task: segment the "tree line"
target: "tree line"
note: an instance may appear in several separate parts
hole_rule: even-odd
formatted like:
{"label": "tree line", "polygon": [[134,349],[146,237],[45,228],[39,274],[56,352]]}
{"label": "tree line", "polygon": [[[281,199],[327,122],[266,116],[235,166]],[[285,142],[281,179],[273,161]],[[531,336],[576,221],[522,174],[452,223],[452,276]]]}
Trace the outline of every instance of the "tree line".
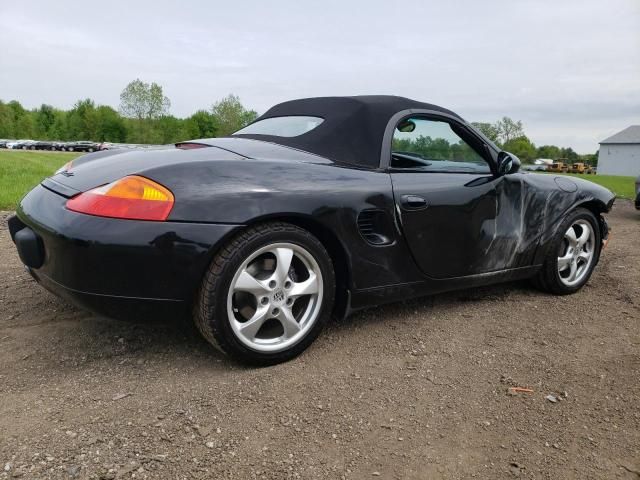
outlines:
{"label": "tree line", "polygon": [[[215,103],[211,107],[197,111],[187,118],[179,118],[170,114],[171,99],[164,95],[163,88],[156,83],[146,83],[136,78],[121,91],[119,110],[105,105],[98,105],[91,99],[79,99],[70,110],[62,110],[46,104],[34,109],[26,109],[18,101],[0,102],[0,138],[72,141],[77,140],[88,140],[103,142],[165,144],[190,139],[226,136],[248,124],[257,117],[257,112],[244,107],[238,97],[232,94]],[[597,154],[580,155],[571,149],[551,145],[535,146],[525,134],[522,122],[505,117],[495,123],[473,122],[474,126],[500,147],[515,154],[526,163],[538,158],[565,158],[570,162],[583,161],[594,166],[597,161]]]}
{"label": "tree line", "polygon": [[100,142],[165,144],[185,140],[229,135],[257,118],[257,113],[244,107],[238,97],[232,94],[213,104],[210,108],[198,110],[187,118],[177,118],[169,113],[170,101],[164,94],[162,87],[155,83],[148,84],[138,79],[129,83],[121,93],[119,111],[107,105],[98,105],[91,99],[79,99],[70,110],[62,110],[46,104],[31,110],[24,108],[18,101],[0,102],[0,138],[72,141],[77,140],[90,140]]}
{"label": "tree line", "polygon": [[593,166],[597,166],[597,152],[592,154],[579,154],[570,147],[560,147],[553,145],[547,145],[537,146],[525,135],[523,125],[521,121],[516,121],[508,117],[504,117],[495,123],[476,122],[472,122],[472,124],[499,147],[516,155],[525,163],[530,163],[539,158],[558,160],[556,159],[565,159],[570,163],[579,162],[583,162]]}

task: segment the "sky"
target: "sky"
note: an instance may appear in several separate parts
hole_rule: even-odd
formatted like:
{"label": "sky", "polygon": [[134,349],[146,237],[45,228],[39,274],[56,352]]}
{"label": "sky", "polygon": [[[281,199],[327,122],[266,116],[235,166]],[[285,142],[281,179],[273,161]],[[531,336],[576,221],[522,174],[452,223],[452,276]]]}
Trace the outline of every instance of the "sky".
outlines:
{"label": "sky", "polygon": [[280,101],[311,96],[377,94],[399,95],[450,108],[468,120],[494,122],[505,115],[523,122],[527,136],[537,145],[552,144],[569,146],[580,153],[595,153],[601,140],[633,124],[640,124],[640,0],[433,0],[393,1],[365,0],[317,1],[287,0],[183,1],[0,0],[0,100],[18,100],[30,109],[45,103],[67,109],[83,97],[118,108],[120,91],[133,79],[159,83],[171,101],[171,113],[182,118],[234,92],[246,107],[262,112]]}

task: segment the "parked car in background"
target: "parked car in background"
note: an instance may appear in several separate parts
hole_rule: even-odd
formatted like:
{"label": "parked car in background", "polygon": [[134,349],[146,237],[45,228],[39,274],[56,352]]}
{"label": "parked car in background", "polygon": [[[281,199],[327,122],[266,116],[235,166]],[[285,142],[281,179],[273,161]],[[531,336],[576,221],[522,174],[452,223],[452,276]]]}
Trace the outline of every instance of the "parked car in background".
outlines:
{"label": "parked car in background", "polygon": [[34,142],[33,140],[19,140],[15,142],[11,148],[13,149],[17,149],[28,150]]}
{"label": "parked car in background", "polygon": [[4,149],[8,148],[7,145],[12,140],[4,139],[0,139],[0,148]]}
{"label": "parked car in background", "polygon": [[640,175],[639,175],[636,180],[636,192],[635,205],[636,209],[640,210]]}
{"label": "parked car in background", "polygon": [[64,145],[63,150],[74,152],[72,151],[81,152],[93,152],[99,150],[99,144],[95,142],[87,141],[78,141],[74,142],[69,142]]}
{"label": "parked car in background", "polygon": [[35,150],[53,150],[53,142],[49,141],[35,141],[30,145],[30,149]]}

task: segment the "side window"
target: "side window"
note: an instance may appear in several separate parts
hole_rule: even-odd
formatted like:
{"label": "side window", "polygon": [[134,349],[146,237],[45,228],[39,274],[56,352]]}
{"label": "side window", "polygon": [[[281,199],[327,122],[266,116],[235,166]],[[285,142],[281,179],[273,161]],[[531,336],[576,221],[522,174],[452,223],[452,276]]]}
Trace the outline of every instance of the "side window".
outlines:
{"label": "side window", "polygon": [[398,169],[422,170],[432,172],[487,173],[491,172],[489,165],[483,157],[468,143],[456,133],[448,122],[425,118],[417,117],[403,120],[398,124],[394,132],[392,147],[391,167]]}

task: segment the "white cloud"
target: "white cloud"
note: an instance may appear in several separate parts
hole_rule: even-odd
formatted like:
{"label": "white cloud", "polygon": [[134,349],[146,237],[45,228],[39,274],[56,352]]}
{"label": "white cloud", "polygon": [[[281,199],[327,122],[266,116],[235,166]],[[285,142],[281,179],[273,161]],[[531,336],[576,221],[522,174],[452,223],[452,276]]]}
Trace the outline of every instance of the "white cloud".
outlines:
{"label": "white cloud", "polygon": [[602,138],[640,120],[640,4],[635,0],[534,0],[479,2],[475,0],[448,2],[391,2],[379,0],[304,2],[289,0],[266,2],[250,0],[221,4],[204,0],[183,1],[115,1],[99,4],[83,1],[50,2],[46,0],[27,0],[1,6],[0,14],[0,99],[17,99],[32,108],[44,102],[67,108],[80,98],[91,97],[98,102],[117,106],[120,90],[135,77],[160,83],[172,102],[173,113],[183,117],[232,92],[238,94],[246,105],[261,111],[280,101],[305,96],[360,94],[396,94],[443,105],[472,120],[492,121],[504,115],[523,120],[530,138],[537,144],[553,143],[570,146],[581,152],[593,152]]}

